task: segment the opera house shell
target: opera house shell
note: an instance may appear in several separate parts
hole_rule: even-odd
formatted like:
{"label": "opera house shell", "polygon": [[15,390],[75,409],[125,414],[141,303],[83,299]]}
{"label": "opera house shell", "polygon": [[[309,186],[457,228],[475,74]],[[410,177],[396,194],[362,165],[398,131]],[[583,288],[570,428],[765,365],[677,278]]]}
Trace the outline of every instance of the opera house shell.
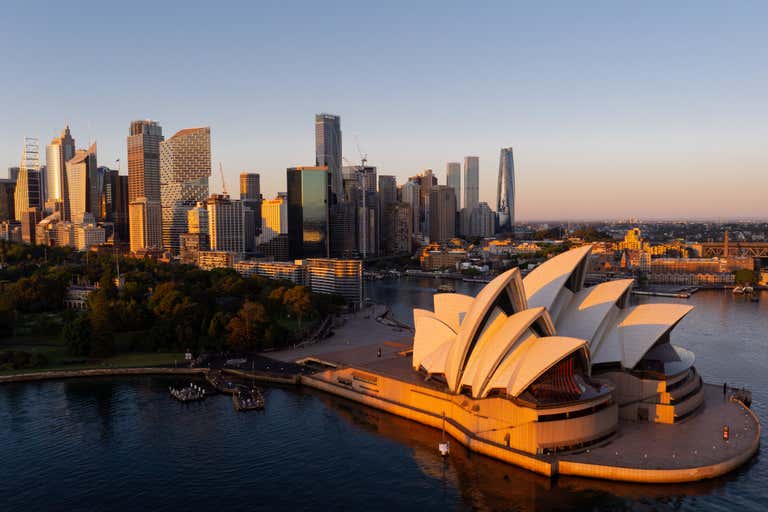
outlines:
{"label": "opera house shell", "polygon": [[[496,277],[474,297],[453,293],[435,293],[432,311],[414,309],[413,348],[399,351],[396,355],[363,361],[342,354],[326,358],[327,370],[301,379],[309,385],[444,430],[470,449],[548,475],[564,473],[632,481],[691,481],[724,473],[746,460],[759,446],[759,422],[746,408],[717,396],[717,386],[705,385],[695,368],[693,353],[671,343],[670,332],[693,308],[682,304],[631,304],[630,297],[633,280],[615,280],[588,287],[584,285],[592,246],[582,246],[549,259],[523,278],[516,267]],[[698,461],[697,449],[691,449],[690,469],[681,469],[675,454],[694,430],[704,444],[717,434],[724,417],[744,422],[744,436],[756,432],[754,439],[742,437],[729,455],[722,451],[723,461],[713,466],[710,459]],[[664,435],[669,446],[658,446],[653,455],[659,468],[647,469],[647,448],[657,435]],[[612,454],[632,449],[643,455],[632,469]],[[701,410],[692,423],[674,425]],[[360,346],[358,353],[370,351]]]}
{"label": "opera house shell", "polygon": [[702,382],[693,365],[694,354],[670,343],[670,331],[693,307],[679,304],[658,304],[628,305],[633,279],[616,280],[589,287],[584,284],[591,246],[583,246],[552,258],[535,269],[522,280],[516,268],[497,277],[474,298],[458,294],[438,294],[434,296],[434,312],[419,310],[414,311],[415,332],[412,367],[443,381],[450,391],[477,399],[499,396],[540,409],[570,403],[575,410],[585,399],[604,395],[618,404],[621,416],[630,419],[671,423],[694,411],[703,401]]}

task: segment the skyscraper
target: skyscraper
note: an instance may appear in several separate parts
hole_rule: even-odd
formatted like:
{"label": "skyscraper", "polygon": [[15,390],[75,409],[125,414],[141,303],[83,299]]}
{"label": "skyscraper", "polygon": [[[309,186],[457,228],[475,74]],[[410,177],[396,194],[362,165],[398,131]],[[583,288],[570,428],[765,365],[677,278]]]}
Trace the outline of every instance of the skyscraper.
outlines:
{"label": "skyscraper", "polygon": [[430,242],[439,242],[449,240],[455,236],[456,212],[456,199],[454,191],[451,187],[444,185],[434,185],[430,192],[430,230],[429,232]]}
{"label": "skyscraper", "polygon": [[86,212],[95,216],[99,215],[100,207],[99,201],[102,188],[98,186],[98,173],[96,149],[95,143],[87,150],[76,150],[74,157],[67,162],[65,174],[66,182],[64,187],[68,200],[64,203],[69,205],[70,221],[74,224],[83,224]]}
{"label": "skyscraper", "polygon": [[150,200],[143,196],[134,200],[129,203],[129,225],[130,247],[131,251],[135,253],[144,250],[157,250],[161,248],[162,241],[161,224],[161,207],[159,201]]}
{"label": "skyscraper", "polygon": [[68,124],[62,132],[60,137],[54,138],[46,148],[46,202],[57,202],[62,203],[62,220],[70,220],[68,195],[67,192],[66,163],[75,156],[75,140],[72,138]]}
{"label": "skyscraper", "polygon": [[41,181],[42,175],[39,156],[39,144],[38,139],[27,137],[24,141],[24,150],[21,164],[17,175],[14,199],[15,214],[16,220],[29,219],[26,212],[32,208],[36,208],[38,217],[42,209],[43,204],[42,191],[42,185]]}
{"label": "skyscraper", "polygon": [[287,184],[289,252],[291,258],[328,257],[329,253],[328,241],[329,237],[328,182],[329,173],[327,165],[313,167],[296,167],[287,169]]}
{"label": "skyscraper", "polygon": [[514,233],[515,217],[515,176],[514,171],[513,148],[501,148],[498,180],[497,195],[497,212],[499,220],[499,231],[506,233]]}
{"label": "skyscraper", "polygon": [[386,215],[389,222],[382,226],[384,250],[388,254],[402,254],[411,252],[413,218],[411,205],[403,202],[395,202],[385,206]]}
{"label": "skyscraper", "polygon": [[275,199],[263,201],[261,205],[261,232],[258,236],[257,241],[257,249],[266,256],[272,256],[278,261],[288,259],[289,255],[288,244],[288,215],[287,194],[281,191]]}
{"label": "skyscraper", "polygon": [[240,200],[261,200],[260,185],[260,175],[257,173],[248,173],[244,172],[240,174]]}
{"label": "skyscraper", "polygon": [[409,181],[417,183],[419,187],[420,200],[418,205],[419,209],[418,214],[419,214],[418,229],[414,225],[414,231],[428,236],[430,231],[429,225],[430,219],[430,192],[432,187],[437,185],[437,179],[434,175],[432,169],[426,169],[420,174],[409,178]]}
{"label": "skyscraper", "polygon": [[397,194],[397,184],[395,176],[387,175],[380,175],[378,179],[379,197],[382,207],[394,203],[398,201]]}
{"label": "skyscraper", "polygon": [[420,185],[415,181],[409,181],[403,185],[401,191],[401,201],[411,206],[411,213],[413,218],[412,223],[412,229],[413,233],[422,233],[420,221],[420,206],[421,200]]}
{"label": "skyscraper", "polygon": [[261,219],[262,197],[260,191],[260,175],[256,173],[244,173],[240,173],[240,199],[243,203],[244,211],[245,250],[249,252],[254,250],[256,245],[256,238],[261,230]]}
{"label": "skyscraper", "polygon": [[461,208],[460,202],[461,194],[461,164],[458,162],[448,162],[446,166],[446,184],[453,189],[457,200],[457,208]]}
{"label": "skyscraper", "polygon": [[187,230],[187,212],[199,202],[205,200],[209,194],[209,178],[211,174],[210,127],[182,129],[167,140],[159,143],[160,159],[160,192],[162,212],[162,229],[163,247],[175,254],[179,254],[179,236]]}
{"label": "skyscraper", "polygon": [[340,116],[322,113],[315,116],[316,167],[327,167],[330,177],[329,181],[331,192],[335,197],[336,201],[341,200],[343,192],[342,161],[342,135],[340,127]]}
{"label": "skyscraper", "polygon": [[244,234],[244,216],[243,203],[238,200],[232,200],[226,195],[213,195],[207,200],[208,222],[208,229],[211,251],[226,251],[241,254],[245,251]]}
{"label": "skyscraper", "polygon": [[156,121],[147,120],[131,122],[129,135],[127,139],[128,153],[129,199],[130,203],[139,197],[145,197],[151,201],[160,201],[160,144],[164,139],[161,128]]}
{"label": "skyscraper", "polygon": [[148,120],[131,122],[129,134],[127,138],[128,158],[128,178],[129,224],[131,251],[146,249],[156,250],[162,248],[162,210],[160,200],[160,143],[164,140],[161,127],[154,121]]}
{"label": "skyscraper", "polygon": [[100,217],[114,224],[115,234],[115,241],[124,242],[129,242],[128,227],[128,175],[119,175],[119,171],[103,168],[104,174],[103,196],[102,212]]}
{"label": "skyscraper", "polygon": [[464,160],[464,202],[463,207],[470,213],[479,205],[479,157],[475,156],[467,156]]}

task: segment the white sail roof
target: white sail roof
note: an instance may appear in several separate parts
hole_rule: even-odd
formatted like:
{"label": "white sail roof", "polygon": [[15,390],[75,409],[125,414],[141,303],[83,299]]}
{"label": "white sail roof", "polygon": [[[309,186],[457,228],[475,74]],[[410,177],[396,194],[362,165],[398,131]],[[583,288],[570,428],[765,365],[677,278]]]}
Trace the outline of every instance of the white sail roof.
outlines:
{"label": "white sail roof", "polygon": [[505,272],[494,279],[483,288],[475,298],[463,321],[455,343],[451,348],[446,364],[445,376],[449,386],[453,391],[458,389],[460,373],[466,361],[467,354],[471,346],[479,335],[478,330],[491,312],[493,306],[502,294],[508,294],[509,300],[517,312],[527,308],[519,270],[515,268]]}
{"label": "white sail roof", "polygon": [[670,330],[686,315],[693,310],[693,306],[682,304],[644,304],[624,310],[616,322],[605,334],[592,356],[592,364],[619,362],[626,368],[634,368],[637,364],[662,336]]}
{"label": "white sail roof", "polygon": [[470,296],[454,293],[436,293],[433,297],[435,315],[457,332],[464,317],[471,307],[474,298]]}
{"label": "white sail roof", "polygon": [[[414,340],[412,366],[416,369],[423,365],[424,359],[434,352],[439,346],[447,341],[453,341],[456,336],[456,332],[448,325],[442,321],[433,313],[425,310],[415,309],[414,314],[415,333]],[[433,370],[433,372],[442,373],[446,370],[444,368]]]}
{"label": "white sail roof", "polygon": [[503,388],[509,396],[517,397],[532,383],[547,370],[574,352],[580,349],[586,350],[586,341],[574,338],[552,336],[536,339],[528,338],[520,349],[520,353],[513,358],[508,358],[504,363],[494,374],[489,383],[483,391],[483,398],[493,389]]}
{"label": "white sail roof", "polygon": [[[591,251],[591,245],[586,245],[565,252],[552,258],[541,264],[528,274],[523,281],[527,301],[530,307],[542,306],[550,310],[569,279],[580,264],[585,266],[587,257]],[[583,276],[579,284],[580,289],[583,281]],[[580,290],[572,290],[576,292]]]}
{"label": "white sail roof", "polygon": [[[560,335],[585,339],[591,342],[601,324],[619,300],[631,287],[634,281],[633,279],[624,279],[620,280],[610,281],[601,284],[583,289],[574,295],[570,303],[562,312],[556,324]],[[595,348],[591,343],[590,348]]]}
{"label": "white sail roof", "polygon": [[538,320],[543,328],[542,335],[555,335],[555,330],[547,313],[544,308],[532,308],[505,318],[503,323],[492,335],[480,340],[469,358],[462,375],[460,387],[471,386],[473,396],[479,396],[490,378],[501,363],[506,358],[513,358],[520,342],[534,334],[528,330]]}
{"label": "white sail roof", "polygon": [[459,393],[463,386],[469,386],[474,397],[486,396],[490,391],[501,387],[515,397],[542,373],[575,350],[584,349],[590,363],[618,363],[631,370],[692,307],[679,304],[650,304],[628,307],[626,298],[633,283],[631,279],[613,281],[587,288],[582,287],[591,246],[583,246],[559,255],[541,265],[522,280],[517,269],[505,272],[486,285],[475,298],[458,294],[439,294],[434,297],[435,312],[414,309],[415,334],[412,367],[444,375],[448,388]]}

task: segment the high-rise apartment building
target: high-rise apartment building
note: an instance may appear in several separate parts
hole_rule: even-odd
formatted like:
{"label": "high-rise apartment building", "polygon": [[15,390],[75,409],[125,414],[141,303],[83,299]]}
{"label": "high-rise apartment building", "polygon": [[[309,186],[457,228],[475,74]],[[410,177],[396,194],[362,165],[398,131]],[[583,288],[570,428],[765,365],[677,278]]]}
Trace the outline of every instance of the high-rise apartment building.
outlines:
{"label": "high-rise apartment building", "polygon": [[514,233],[515,217],[515,176],[514,169],[513,148],[501,148],[498,181],[497,192],[497,212],[499,223],[499,231],[506,233]]}
{"label": "high-rise apartment building", "polygon": [[340,116],[322,113],[315,116],[315,124],[316,162],[316,167],[326,167],[329,174],[329,185],[331,193],[335,197],[337,201],[341,199],[343,192],[342,159],[342,133],[340,127]]}
{"label": "high-rise apartment building", "polygon": [[458,162],[448,162],[446,166],[446,184],[453,189],[457,200],[457,208],[461,208],[460,202],[461,194],[461,164]]}
{"label": "high-rise apartment building", "polygon": [[[91,213],[94,217],[100,213],[100,198],[103,187],[99,186],[99,179],[96,153],[97,149],[95,143],[86,150],[77,150],[73,158],[67,161],[65,174],[66,182],[65,188],[67,200],[63,203],[69,207],[70,220],[74,224],[83,224],[85,213]],[[67,212],[65,207],[63,216],[67,216]]]}
{"label": "high-rise apartment building", "polygon": [[182,129],[168,139],[159,143],[160,159],[160,199],[162,210],[162,219],[163,247],[175,254],[179,254],[180,246],[179,236],[187,230],[187,212],[199,202],[205,200],[209,194],[209,178],[211,174],[211,148],[209,127]]}
{"label": "high-rise apartment building", "polygon": [[67,190],[66,163],[75,157],[75,141],[71,135],[68,124],[59,137],[53,139],[46,149],[46,202],[57,202],[62,203],[62,220],[70,220],[68,195]]}
{"label": "high-rise apartment building", "polygon": [[288,232],[290,257],[295,258],[318,257],[328,257],[329,251],[329,219],[328,196],[328,182],[329,174],[327,165],[313,167],[296,167],[287,169]]}
{"label": "high-rise apartment building", "polygon": [[382,226],[383,240],[384,250],[386,254],[403,254],[412,252],[413,219],[412,208],[410,204],[402,202],[389,203],[385,208],[386,216],[388,223]]}
{"label": "high-rise apartment building", "polygon": [[155,200],[150,200],[145,197],[139,197],[129,203],[129,224],[130,246],[131,251],[135,253],[144,250],[159,250],[162,246],[161,217],[162,215],[160,202]]}
{"label": "high-rise apartment building", "polygon": [[208,229],[211,251],[225,251],[240,254],[245,253],[244,230],[244,214],[242,201],[232,200],[226,195],[213,195],[207,200],[208,222]]}
{"label": "high-rise apartment building", "polygon": [[340,295],[356,308],[362,307],[363,297],[363,287],[362,262],[358,260],[340,259],[308,259],[306,263],[307,267],[307,280],[312,291],[316,293]]}
{"label": "high-rise apartment building", "polygon": [[129,203],[140,197],[145,197],[150,201],[160,201],[160,144],[164,139],[161,128],[156,121],[147,120],[131,121],[129,135],[127,139],[128,155]]}
{"label": "high-rise apartment building", "polygon": [[454,191],[451,187],[444,185],[434,185],[430,192],[430,227],[429,236],[431,242],[440,242],[449,240],[455,236],[456,212],[456,199]]}
{"label": "high-rise apartment building", "polygon": [[463,208],[470,212],[478,206],[479,202],[479,157],[475,156],[467,156],[464,160],[464,201]]}

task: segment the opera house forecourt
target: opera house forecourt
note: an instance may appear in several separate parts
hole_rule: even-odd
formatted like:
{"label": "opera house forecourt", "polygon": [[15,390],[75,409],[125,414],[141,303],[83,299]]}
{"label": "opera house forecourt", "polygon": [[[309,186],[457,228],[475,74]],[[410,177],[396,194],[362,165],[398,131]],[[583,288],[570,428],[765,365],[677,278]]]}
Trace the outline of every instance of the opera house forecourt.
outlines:
{"label": "opera house forecourt", "polygon": [[705,384],[695,367],[693,353],[672,343],[674,328],[693,308],[682,304],[631,304],[632,280],[615,280],[589,287],[584,284],[592,246],[582,246],[552,258],[522,278],[518,269],[507,270],[485,286],[475,297],[452,293],[434,294],[434,311],[414,310],[415,333],[411,342],[398,343],[376,338],[373,328],[367,344],[309,357],[324,370],[302,378],[302,383],[441,429],[469,449],[548,476],[575,475],[635,482],[682,482],[714,477],[728,472],[748,460],[759,448],[760,424],[750,409],[722,385]]}

